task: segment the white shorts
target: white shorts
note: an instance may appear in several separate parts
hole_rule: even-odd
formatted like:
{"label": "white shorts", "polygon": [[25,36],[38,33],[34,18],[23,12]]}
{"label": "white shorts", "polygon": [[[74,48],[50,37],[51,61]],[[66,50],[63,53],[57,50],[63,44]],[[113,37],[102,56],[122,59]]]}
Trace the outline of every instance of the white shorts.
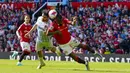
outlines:
{"label": "white shorts", "polygon": [[60,47],[66,55],[69,55],[75,47],[76,47],[81,43],[73,37],[71,37],[71,39],[68,43],[63,45],[59,45]]}
{"label": "white shorts", "polygon": [[31,51],[30,46],[31,45],[27,42],[20,42],[21,48],[22,46],[22,51],[26,50]]}
{"label": "white shorts", "polygon": [[48,42],[40,41],[37,39],[36,42],[36,51],[40,51],[43,50],[43,46],[44,47],[48,49],[51,49],[53,46],[54,48],[53,43],[51,38]]}

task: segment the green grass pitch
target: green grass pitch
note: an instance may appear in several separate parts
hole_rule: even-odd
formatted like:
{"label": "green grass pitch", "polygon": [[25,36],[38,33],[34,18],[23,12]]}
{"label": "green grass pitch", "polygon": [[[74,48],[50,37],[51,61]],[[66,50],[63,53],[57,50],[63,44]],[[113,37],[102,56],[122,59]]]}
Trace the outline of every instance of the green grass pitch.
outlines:
{"label": "green grass pitch", "polygon": [[36,69],[36,68],[39,63],[39,61],[25,60],[23,62],[24,65],[22,66],[16,66],[17,60],[6,60],[0,59],[0,73],[130,73],[130,64],[128,63],[108,63],[102,62],[104,63],[100,62],[91,62],[90,64],[90,68],[91,70],[90,71],[86,71],[85,68],[85,66],[81,64],[75,63],[77,62],[73,62],[57,61],[45,61],[46,65],[46,66],[39,70]]}

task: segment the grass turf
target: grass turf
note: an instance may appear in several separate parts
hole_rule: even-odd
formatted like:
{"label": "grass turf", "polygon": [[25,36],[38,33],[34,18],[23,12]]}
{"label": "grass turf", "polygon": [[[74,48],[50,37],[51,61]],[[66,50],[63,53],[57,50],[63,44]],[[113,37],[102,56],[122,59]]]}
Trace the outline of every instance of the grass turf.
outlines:
{"label": "grass turf", "polygon": [[105,63],[98,62],[100,63],[96,62],[91,62],[90,64],[90,68],[91,70],[90,71],[86,71],[85,68],[85,66],[81,64],[75,63],[77,62],[73,62],[57,61],[45,61],[46,65],[46,66],[39,70],[36,69],[36,68],[39,63],[39,61],[33,61],[29,60],[31,61],[27,60],[23,61],[23,64],[25,65],[21,66],[16,66],[17,61],[15,60],[6,60],[0,59],[0,73],[130,73],[130,64],[128,63],[109,63],[103,62]]}

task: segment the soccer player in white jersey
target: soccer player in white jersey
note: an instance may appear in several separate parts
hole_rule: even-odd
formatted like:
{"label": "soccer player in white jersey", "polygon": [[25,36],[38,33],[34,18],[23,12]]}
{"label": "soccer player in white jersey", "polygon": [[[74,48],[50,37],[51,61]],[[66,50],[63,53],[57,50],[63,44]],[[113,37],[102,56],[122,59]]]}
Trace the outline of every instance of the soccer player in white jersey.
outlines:
{"label": "soccer player in white jersey", "polygon": [[56,49],[53,45],[52,41],[51,40],[51,36],[47,36],[46,33],[47,29],[50,23],[51,25],[52,21],[48,18],[48,12],[44,10],[42,14],[42,16],[40,16],[37,20],[37,21],[30,31],[26,34],[26,36],[30,36],[28,35],[30,34],[35,30],[37,29],[38,36],[37,37],[35,49],[36,49],[40,62],[40,63],[37,68],[37,69],[41,69],[44,65],[45,67],[45,63],[43,61],[43,55],[42,48],[44,47],[48,49],[49,49],[54,52]]}

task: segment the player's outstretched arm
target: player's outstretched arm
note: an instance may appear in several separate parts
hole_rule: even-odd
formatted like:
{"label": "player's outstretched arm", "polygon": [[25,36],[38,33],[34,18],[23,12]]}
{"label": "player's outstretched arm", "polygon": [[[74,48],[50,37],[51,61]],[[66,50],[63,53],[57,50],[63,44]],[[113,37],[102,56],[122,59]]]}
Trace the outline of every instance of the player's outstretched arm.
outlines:
{"label": "player's outstretched arm", "polygon": [[37,24],[35,24],[30,31],[26,34],[25,33],[25,37],[29,36],[31,33],[37,29]]}
{"label": "player's outstretched arm", "polygon": [[75,24],[77,20],[76,21],[77,18],[75,17],[77,16],[73,17],[73,21],[71,21],[66,18],[65,20],[67,24],[71,24],[74,25]]}
{"label": "player's outstretched arm", "polygon": [[46,33],[46,35],[50,36],[56,34],[57,34],[61,35],[61,31],[57,30],[58,31],[50,32]]}

